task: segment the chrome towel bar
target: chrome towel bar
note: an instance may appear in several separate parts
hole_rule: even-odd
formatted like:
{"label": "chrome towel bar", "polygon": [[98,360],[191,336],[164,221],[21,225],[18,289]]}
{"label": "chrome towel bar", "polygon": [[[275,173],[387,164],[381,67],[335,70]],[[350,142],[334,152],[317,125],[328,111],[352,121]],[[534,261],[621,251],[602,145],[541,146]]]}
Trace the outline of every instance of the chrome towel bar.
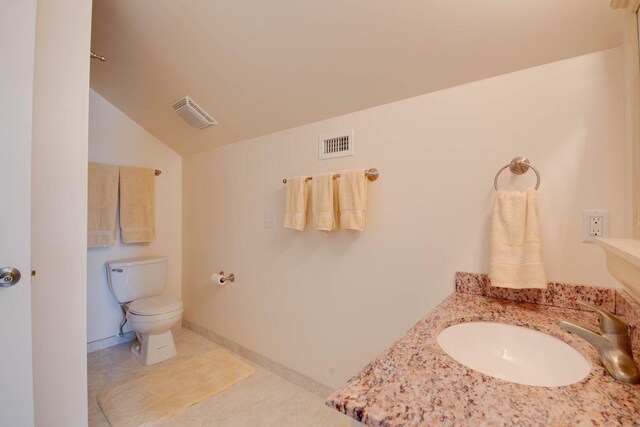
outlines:
{"label": "chrome towel bar", "polygon": [[[374,168],[370,168],[370,169],[365,170],[365,175],[369,181],[373,182],[377,180],[379,176],[379,172],[378,169]],[[339,178],[340,174],[339,173],[334,175],[334,178]],[[312,177],[307,177],[306,179],[307,181],[312,180]],[[286,184],[287,183],[287,179],[283,179],[282,182]]]}
{"label": "chrome towel bar", "polygon": [[502,167],[497,173],[494,179],[494,186],[496,191],[499,190],[498,184],[498,180],[500,173],[508,167],[512,173],[517,174],[523,174],[527,172],[531,168],[535,172],[537,179],[535,190],[538,190],[540,183],[540,175],[538,171],[530,162],[526,157],[522,156],[515,158],[508,164]]}

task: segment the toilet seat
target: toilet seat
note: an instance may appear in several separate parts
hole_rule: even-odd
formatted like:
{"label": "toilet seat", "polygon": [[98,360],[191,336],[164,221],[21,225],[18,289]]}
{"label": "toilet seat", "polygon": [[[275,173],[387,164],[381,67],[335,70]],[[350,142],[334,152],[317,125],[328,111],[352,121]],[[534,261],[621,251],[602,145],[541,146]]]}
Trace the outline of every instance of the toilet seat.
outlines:
{"label": "toilet seat", "polygon": [[173,315],[175,312],[182,311],[183,307],[182,301],[176,298],[165,296],[154,296],[135,300],[130,303],[128,308],[128,312],[133,315],[140,316],[154,316],[168,314]]}
{"label": "toilet seat", "polygon": [[141,315],[134,313],[128,312],[127,317],[128,321],[133,325],[134,323],[136,324],[155,323],[169,319],[178,318],[182,316],[183,310],[179,309],[168,313],[155,314],[151,315]]}

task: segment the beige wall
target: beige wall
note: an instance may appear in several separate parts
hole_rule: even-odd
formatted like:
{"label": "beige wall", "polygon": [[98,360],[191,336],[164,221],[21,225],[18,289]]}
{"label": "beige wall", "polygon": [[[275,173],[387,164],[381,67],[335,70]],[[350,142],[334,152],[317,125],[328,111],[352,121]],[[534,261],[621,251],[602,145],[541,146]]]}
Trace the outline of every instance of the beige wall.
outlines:
{"label": "beige wall", "polygon": [[32,283],[33,361],[35,418],[36,425],[56,427],[87,425],[86,353],[86,225],[87,203],[87,146],[91,2],[76,0],[38,1],[34,87],[32,165],[32,262],[37,274]]}
{"label": "beige wall", "polygon": [[639,18],[636,12],[639,2],[629,2],[634,4],[624,11],[626,20],[625,39],[622,47],[625,76],[625,108],[626,112],[625,129],[625,137],[627,145],[627,166],[626,171],[628,175],[627,179],[629,184],[628,211],[633,213],[633,237],[640,240],[640,118],[640,59],[638,29]]}
{"label": "beige wall", "polygon": [[112,336],[116,333],[122,316],[119,306],[109,290],[104,266],[106,261],[140,256],[165,255],[169,257],[168,281],[165,290],[165,294],[181,298],[181,223],[182,159],[178,154],[133,121],[97,93],[91,90],[90,94],[89,145],[89,161],[122,165],[141,166],[159,169],[163,172],[156,179],[156,238],[151,244],[122,244],[118,233],[115,245],[109,248],[93,248],[88,250],[88,260],[87,285],[88,299],[87,312],[88,320],[87,341],[90,342]]}
{"label": "beige wall", "polygon": [[[489,220],[494,195],[493,180],[496,171],[516,155],[528,155],[543,175],[539,194],[547,274],[550,280],[617,286],[605,270],[603,253],[595,245],[581,243],[581,211],[586,208],[610,208],[612,237],[630,234],[630,217],[624,213],[624,141],[621,51],[617,48],[463,85],[184,157],[183,194],[183,296],[186,308],[185,318],[334,388],[344,381],[453,291],[454,271],[487,272]],[[302,233],[282,228],[284,189],[281,178],[354,167],[378,167],[382,177],[369,187],[367,229],[361,234],[342,231],[327,234],[309,230]],[[326,161],[317,161],[317,134],[354,128],[356,156]],[[237,274],[236,284],[218,288],[207,281],[210,274],[221,269]],[[515,190],[534,183],[533,173],[517,178],[507,175],[501,185]],[[277,212],[277,228],[262,228],[263,212]]]}

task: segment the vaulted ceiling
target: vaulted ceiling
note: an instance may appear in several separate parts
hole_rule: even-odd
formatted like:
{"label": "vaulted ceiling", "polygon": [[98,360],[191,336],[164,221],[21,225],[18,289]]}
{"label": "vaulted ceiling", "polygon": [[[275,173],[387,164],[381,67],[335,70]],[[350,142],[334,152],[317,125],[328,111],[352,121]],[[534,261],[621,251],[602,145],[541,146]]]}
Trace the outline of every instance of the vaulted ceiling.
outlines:
{"label": "vaulted ceiling", "polygon": [[[105,64],[92,60],[91,87],[142,126],[183,155],[358,110],[513,71],[620,45],[623,37],[623,12],[610,9],[606,0],[204,0],[94,0],[92,49],[107,57]],[[189,95],[220,123],[202,130],[192,129],[175,114],[169,104],[184,95]]]}

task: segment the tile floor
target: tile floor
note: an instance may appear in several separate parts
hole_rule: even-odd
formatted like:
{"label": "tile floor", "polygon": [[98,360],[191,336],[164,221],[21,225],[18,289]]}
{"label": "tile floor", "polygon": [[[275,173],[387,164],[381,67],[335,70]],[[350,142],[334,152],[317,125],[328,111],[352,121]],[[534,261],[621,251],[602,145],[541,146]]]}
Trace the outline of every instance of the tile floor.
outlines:
{"label": "tile floor", "polygon": [[[362,425],[324,405],[323,399],[244,359],[243,360],[256,368],[255,374],[237,383],[231,387],[180,412],[174,416],[156,424],[156,426],[183,426],[196,427],[200,426],[241,427],[277,426],[282,427],[347,427]],[[176,340],[178,356],[162,363],[151,366],[143,366],[134,359],[129,350],[132,343],[125,343],[88,354],[89,427],[109,427],[108,423],[97,403],[96,396],[101,389],[108,385],[127,381],[152,371],[195,356],[220,346],[186,329],[182,329]]]}

